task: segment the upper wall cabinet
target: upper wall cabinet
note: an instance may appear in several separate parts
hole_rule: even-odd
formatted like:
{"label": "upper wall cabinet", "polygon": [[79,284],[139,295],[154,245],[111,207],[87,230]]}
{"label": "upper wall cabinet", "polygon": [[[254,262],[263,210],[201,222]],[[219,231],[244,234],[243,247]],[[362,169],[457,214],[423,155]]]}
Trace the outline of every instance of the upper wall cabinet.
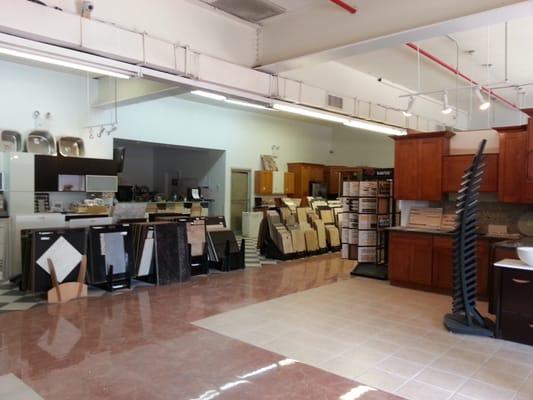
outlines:
{"label": "upper wall cabinet", "polygon": [[433,132],[431,133],[417,134],[395,137],[395,183],[394,192],[396,199],[403,200],[423,200],[438,201],[442,199],[443,156],[449,155],[449,140],[454,134],[450,132]]}
{"label": "upper wall cabinet", "polygon": [[[457,192],[460,188],[461,181],[466,169],[470,167],[473,160],[474,154],[470,155],[456,155],[444,156],[443,161],[443,192]],[[498,192],[498,154],[486,154],[485,163],[485,170],[480,189],[481,192]]]}
{"label": "upper wall cabinet", "polygon": [[302,198],[309,196],[310,182],[325,183],[325,169],[324,165],[305,163],[288,163],[288,171],[294,173],[294,192],[292,193],[293,197]]}
{"label": "upper wall cabinet", "polygon": [[499,166],[499,198],[501,202],[518,203],[533,203],[533,175],[531,170],[533,162],[533,151],[528,150],[531,146],[533,125],[530,119],[529,125],[506,128],[498,128],[500,143]]}

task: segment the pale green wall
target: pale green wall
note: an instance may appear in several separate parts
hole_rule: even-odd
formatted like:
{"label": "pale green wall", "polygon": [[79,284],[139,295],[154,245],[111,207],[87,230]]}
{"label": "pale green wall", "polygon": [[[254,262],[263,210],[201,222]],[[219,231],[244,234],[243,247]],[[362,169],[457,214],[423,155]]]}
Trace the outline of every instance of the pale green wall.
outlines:
{"label": "pale green wall", "polygon": [[394,142],[389,136],[377,133],[372,133],[342,126],[333,128],[330,160],[330,165],[336,165],[357,166],[355,165],[378,167],[394,167]]}

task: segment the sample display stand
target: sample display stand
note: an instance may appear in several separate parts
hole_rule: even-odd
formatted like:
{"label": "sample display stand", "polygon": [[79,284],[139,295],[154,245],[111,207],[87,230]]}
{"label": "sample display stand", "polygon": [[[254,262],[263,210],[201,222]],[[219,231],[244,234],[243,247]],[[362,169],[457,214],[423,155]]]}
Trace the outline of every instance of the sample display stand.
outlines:
{"label": "sample display stand", "polygon": [[[352,230],[355,232],[343,231],[342,240],[343,246],[348,245],[348,254],[343,250],[343,257],[359,261],[357,265],[352,272],[352,275],[362,276],[384,280],[388,279],[388,236],[385,229],[395,225],[397,218],[396,203],[393,197],[393,169],[365,169],[362,176],[362,180],[356,183],[350,182],[345,187],[358,187],[358,196],[343,196],[345,204],[351,204],[343,209],[343,213],[349,213],[343,217],[344,224],[342,229]],[[351,190],[349,194],[355,194]]]}
{"label": "sample display stand", "polygon": [[470,167],[465,171],[456,202],[456,211],[458,223],[454,233],[453,305],[451,314],[444,315],[444,325],[450,332],[490,337],[494,336],[494,325],[492,321],[482,316],[476,307],[477,268],[476,253],[477,227],[477,213],[479,206],[479,190],[485,168],[483,151],[487,141],[483,139]]}

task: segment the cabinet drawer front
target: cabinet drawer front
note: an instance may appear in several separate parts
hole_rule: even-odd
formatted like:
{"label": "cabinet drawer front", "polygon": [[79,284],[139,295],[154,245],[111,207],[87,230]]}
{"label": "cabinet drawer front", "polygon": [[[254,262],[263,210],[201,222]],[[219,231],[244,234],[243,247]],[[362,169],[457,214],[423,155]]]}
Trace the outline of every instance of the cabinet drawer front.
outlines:
{"label": "cabinet drawer front", "polygon": [[502,312],[500,321],[501,335],[503,339],[510,340],[530,345],[533,345],[533,317],[526,317],[518,314],[506,312]]}
{"label": "cabinet drawer front", "polygon": [[525,271],[509,271],[505,270],[502,275],[502,296],[501,305],[502,311],[519,313],[528,316],[533,320],[533,272]]}

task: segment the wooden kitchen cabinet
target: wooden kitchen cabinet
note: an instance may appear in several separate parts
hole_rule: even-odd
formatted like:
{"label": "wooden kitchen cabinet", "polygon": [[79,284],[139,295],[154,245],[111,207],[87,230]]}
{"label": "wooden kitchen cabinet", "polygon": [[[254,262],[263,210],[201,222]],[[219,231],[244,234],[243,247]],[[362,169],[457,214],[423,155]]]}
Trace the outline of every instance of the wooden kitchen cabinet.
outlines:
{"label": "wooden kitchen cabinet", "polygon": [[404,284],[416,286],[431,286],[432,274],[432,239],[431,235],[395,232],[390,232],[389,249],[389,278],[392,284]]}
{"label": "wooden kitchen cabinet", "polygon": [[[263,196],[289,194],[294,192],[294,174],[289,172],[284,173],[276,171],[255,171],[255,194]],[[284,182],[280,182],[282,178]]]}
{"label": "wooden kitchen cabinet", "polygon": [[527,178],[527,169],[528,161],[527,159],[528,133],[524,126],[517,129],[499,130],[499,141],[500,145],[499,162],[499,177],[498,192],[499,200],[503,202],[516,203],[524,202],[527,197],[525,190],[525,185]]}
{"label": "wooden kitchen cabinet", "polygon": [[452,237],[438,236],[433,237],[433,252],[432,275],[432,287],[445,291],[451,291],[453,287],[453,241]]}
{"label": "wooden kitchen cabinet", "polygon": [[284,175],[284,193],[287,194],[293,194],[295,189],[295,178],[294,173],[290,172],[285,172]]}
{"label": "wooden kitchen cabinet", "polygon": [[454,134],[450,132],[431,132],[433,133],[415,134],[395,137],[395,184],[394,186],[395,198],[399,200],[423,200],[440,201],[442,197],[443,156],[449,155],[449,140]]}
{"label": "wooden kitchen cabinet", "polygon": [[[443,175],[442,188],[443,192],[457,192],[460,188],[461,181],[466,169],[470,167],[474,156],[473,154],[471,155],[454,155],[444,156],[443,161]],[[485,165],[486,163],[485,171],[480,188],[481,192],[498,192],[498,164],[499,154],[485,154]]]}
{"label": "wooden kitchen cabinet", "polygon": [[255,195],[272,195],[273,187],[273,171],[255,171]]}
{"label": "wooden kitchen cabinet", "polygon": [[324,171],[327,184],[328,194],[334,196],[342,196],[342,182],[346,180],[360,176],[362,174],[364,167],[357,167],[335,166],[326,166]]}
{"label": "wooden kitchen cabinet", "polygon": [[[391,232],[389,243],[389,277],[392,284],[451,294],[453,289],[453,265],[454,239],[450,236],[427,233],[411,233]],[[477,296],[482,299],[487,298],[489,285],[490,251],[490,241],[485,239],[479,239],[476,246],[477,260]]]}
{"label": "wooden kitchen cabinet", "polygon": [[291,197],[302,198],[309,196],[309,191],[310,183],[313,182],[325,183],[324,165],[305,163],[288,163],[288,171],[294,174],[294,190]]}

